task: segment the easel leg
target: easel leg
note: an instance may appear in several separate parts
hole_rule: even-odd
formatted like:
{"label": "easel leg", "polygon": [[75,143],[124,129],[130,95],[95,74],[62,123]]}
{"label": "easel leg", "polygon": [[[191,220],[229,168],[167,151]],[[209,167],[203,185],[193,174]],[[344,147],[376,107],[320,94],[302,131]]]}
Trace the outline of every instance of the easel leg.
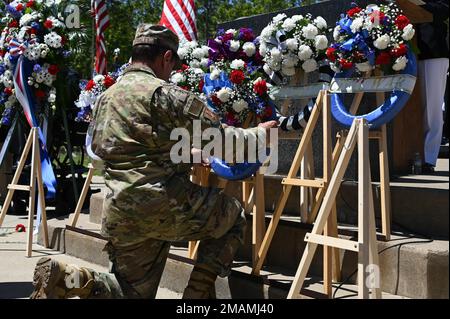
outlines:
{"label": "easel leg", "polygon": [[88,172],[83,188],[74,213],[72,217],[72,219],[69,223],[72,227],[76,227],[77,222],[83,206],[85,200],[90,187],[90,186],[94,172],[94,168],[90,164]]}
{"label": "easel leg", "polygon": [[381,137],[379,140],[379,149],[380,177],[381,204],[382,231],[386,241],[389,241],[391,236],[391,205],[390,188],[389,165],[388,160],[387,137],[387,129],[385,124],[381,128]]}
{"label": "easel leg", "polygon": [[[11,185],[15,185],[18,184],[20,177],[21,174],[30,150],[33,143],[33,135],[31,130],[20,159],[18,163],[18,166],[11,182]],[[1,226],[5,217],[13,197],[15,190],[13,189],[9,189],[2,208],[0,216],[0,226]]]}
{"label": "easel leg", "polygon": [[370,241],[370,263],[372,272],[371,273],[371,279],[370,283],[372,288],[371,291],[371,297],[377,299],[382,299],[381,288],[381,274],[379,264],[378,246],[377,242],[376,227],[375,218],[374,203],[372,185],[369,190],[370,192],[370,209],[369,213]]}
{"label": "easel leg", "polygon": [[370,192],[369,188],[371,187],[370,178],[370,174],[368,128],[366,123],[360,126],[358,134],[358,240],[359,244],[358,263],[358,297],[361,299],[369,299],[369,292],[367,284],[368,276],[367,270],[370,263],[370,256],[369,252],[370,246],[370,219],[368,218],[370,214]]}
{"label": "easel leg", "polygon": [[[292,185],[285,185],[276,205],[274,213],[266,232],[257,256],[257,261],[253,265],[253,274],[259,274],[266,256],[282,213],[292,189]],[[313,132],[320,114],[324,91],[321,91],[318,96],[309,121],[301,139],[300,144],[294,157],[293,163],[287,176],[288,178],[292,178],[296,176],[300,168],[301,160],[304,156],[306,151],[307,145],[311,140]]]}
{"label": "easel leg", "polygon": [[[311,234],[321,235],[323,232],[336,198],[341,183],[356,144],[356,137],[361,121],[355,119],[345,143],[345,150],[340,155],[336,168],[331,177],[330,184],[326,191],[325,196],[312,231]],[[318,244],[308,242],[304,252],[293,282],[289,292],[288,297],[290,299],[297,297],[305,279]]]}
{"label": "easel leg", "polygon": [[254,188],[255,204],[253,207],[253,226],[252,233],[253,261],[253,265],[255,265],[258,259],[258,253],[260,249],[265,231],[265,210],[264,187],[264,176],[258,172],[255,174],[254,181],[255,179]]}
{"label": "easel leg", "polygon": [[35,128],[32,128],[32,134],[33,144],[31,168],[30,183],[29,207],[28,222],[27,250],[26,251],[27,258],[32,256],[33,230],[33,226],[35,207],[36,182],[36,155],[39,151],[39,143],[36,130]]}

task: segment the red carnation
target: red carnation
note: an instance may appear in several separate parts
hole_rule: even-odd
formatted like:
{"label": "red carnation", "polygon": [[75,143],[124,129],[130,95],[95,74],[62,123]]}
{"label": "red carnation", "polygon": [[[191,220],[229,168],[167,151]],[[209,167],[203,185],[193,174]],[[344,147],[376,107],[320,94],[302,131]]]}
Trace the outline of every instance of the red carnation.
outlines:
{"label": "red carnation", "polygon": [[45,92],[43,90],[39,90],[39,89],[35,91],[35,94],[36,98],[41,99],[45,97]]}
{"label": "red carnation", "polygon": [[50,29],[54,28],[53,27],[53,23],[52,21],[47,19],[44,23],[45,24],[43,24],[45,28]]}
{"label": "red carnation", "polygon": [[61,35],[61,44],[63,47],[66,43],[67,41],[67,38],[63,35]]}
{"label": "red carnation", "polygon": [[181,70],[184,71],[190,68],[189,67],[189,66],[185,64],[183,64]]}
{"label": "red carnation", "polygon": [[239,85],[240,84],[244,81],[245,77],[245,76],[242,70],[233,70],[230,75],[230,80],[231,82]]}
{"label": "red carnation", "polygon": [[222,101],[217,97],[218,96],[214,94],[214,95],[211,96],[211,100],[213,103],[214,104],[218,106],[222,104]]}
{"label": "red carnation", "polygon": [[404,15],[400,15],[396,18],[395,23],[398,28],[398,29],[403,30],[409,23],[410,25],[410,20],[405,16]]}
{"label": "red carnation", "polygon": [[112,86],[114,83],[115,85],[115,81],[111,76],[107,75],[104,80],[104,84],[106,88],[108,88]]}
{"label": "red carnation", "polygon": [[11,28],[17,28],[18,26],[18,22],[16,20],[14,20],[12,21],[7,25]]}
{"label": "red carnation", "polygon": [[390,63],[391,61],[391,57],[389,53],[385,52],[381,52],[376,58],[376,65],[385,65]]}
{"label": "red carnation", "polygon": [[268,90],[267,86],[267,82],[264,80],[260,80],[254,84],[254,89],[253,87],[254,92],[258,94],[259,96],[263,96],[267,91]]}
{"label": "red carnation", "polygon": [[31,28],[26,31],[26,32],[31,35],[32,34],[36,34],[37,32],[37,30],[33,28]]}
{"label": "red carnation", "polygon": [[339,62],[341,65],[343,69],[351,69],[353,67],[353,63],[350,61],[346,59],[342,58],[339,61]]}
{"label": "red carnation", "polygon": [[57,65],[50,65],[48,68],[48,72],[52,75],[56,75],[59,71],[59,69]]}
{"label": "red carnation", "polygon": [[351,18],[355,15],[362,11],[363,10],[359,7],[354,7],[356,8],[353,8],[347,11],[347,15]]}
{"label": "red carnation", "polygon": [[22,11],[23,10],[23,6],[20,2],[16,7],[17,12],[18,11]]}
{"label": "red carnation", "polygon": [[336,59],[336,49],[332,47],[329,47],[326,51],[327,58],[332,62],[334,62]]}
{"label": "red carnation", "polygon": [[5,51],[0,49],[0,56],[3,57],[4,56],[6,52]]}
{"label": "red carnation", "polygon": [[397,58],[406,55],[408,50],[407,46],[404,44],[400,44],[398,48],[392,49],[390,53],[391,53],[391,55]]}
{"label": "red carnation", "polygon": [[89,91],[93,89],[95,87],[95,83],[94,80],[90,80],[87,84],[85,88],[85,90]]}
{"label": "red carnation", "polygon": [[187,86],[180,86],[180,88],[184,90],[189,91],[189,87]]}
{"label": "red carnation", "polygon": [[204,85],[205,83],[203,79],[201,79],[199,83],[199,84],[198,88],[199,92],[203,92]]}
{"label": "red carnation", "polygon": [[377,22],[381,22],[385,17],[385,14],[383,12],[379,11],[374,11],[370,16],[371,22],[374,23],[377,21]]}
{"label": "red carnation", "polygon": [[12,88],[5,88],[4,91],[4,93],[8,95],[12,95]]}
{"label": "red carnation", "polygon": [[225,42],[233,39],[234,38],[234,34],[232,33],[227,33],[225,34],[224,34],[222,38],[222,42]]}
{"label": "red carnation", "polygon": [[28,7],[29,8],[34,6],[35,2],[32,0],[31,0],[27,2],[26,7]]}
{"label": "red carnation", "polygon": [[17,224],[15,228],[15,231],[18,232],[26,232],[26,229],[24,225],[22,224]]}

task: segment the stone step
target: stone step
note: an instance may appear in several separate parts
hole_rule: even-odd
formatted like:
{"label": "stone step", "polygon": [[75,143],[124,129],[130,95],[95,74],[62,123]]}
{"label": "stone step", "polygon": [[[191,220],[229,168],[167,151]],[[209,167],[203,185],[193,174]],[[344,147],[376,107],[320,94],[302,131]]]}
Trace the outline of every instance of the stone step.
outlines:
{"label": "stone step", "polygon": [[[448,170],[440,175],[414,175],[399,177],[391,182],[392,229],[409,232],[438,239],[449,239],[449,196],[449,181]],[[340,223],[357,225],[357,215],[358,199],[357,182],[351,181],[344,181],[337,197],[337,203],[338,219]],[[265,176],[265,205],[266,211],[274,211],[282,189],[281,180],[285,177],[278,175]],[[290,216],[299,216],[300,187],[293,187],[283,214]],[[103,192],[92,195],[90,202],[90,218],[92,222],[100,223],[104,194]],[[377,218],[377,224],[380,225],[380,187],[378,183],[374,183],[373,188],[375,211]],[[234,182],[229,188],[230,194],[238,198],[242,198],[242,183]]]}
{"label": "stone step", "polygon": [[[382,277],[382,290],[390,295],[398,295],[413,298],[448,298],[448,241],[433,241],[428,243],[423,239],[413,237],[407,238],[400,236],[395,236],[389,243],[379,242],[378,247],[379,251],[384,251],[380,255],[380,265]],[[283,217],[268,254],[266,264],[262,272],[263,278],[250,275],[249,263],[251,251],[251,230],[249,226],[245,245],[238,253],[237,259],[239,261],[234,269],[232,277],[227,281],[218,280],[217,287],[225,287],[218,297],[263,298],[261,297],[282,298],[286,296],[305,246],[303,239],[310,226],[299,223]],[[89,215],[81,214],[77,229],[66,227],[67,219],[49,220],[49,231],[52,247],[65,253],[100,265],[107,266],[108,262],[107,254],[103,250],[105,242],[99,234],[99,224],[89,223]],[[171,277],[166,274],[161,283],[161,287],[168,288],[175,292],[180,292],[185,286],[188,276],[188,271],[177,280],[171,280],[172,276],[183,273],[180,269],[192,266],[186,257],[187,249],[185,244],[184,247],[172,247],[171,258],[167,261],[166,273],[172,273]],[[321,249],[318,249],[309,273],[312,279],[308,280],[316,291],[321,291],[319,278],[322,277],[321,256]],[[341,253],[342,276],[343,280],[356,269],[357,261],[356,254],[349,252]],[[354,294],[354,278],[350,278],[349,283],[349,296]],[[352,228],[348,227],[341,230],[349,239],[352,235]],[[43,244],[41,233],[38,238],[38,243]],[[319,297],[316,292],[308,297]]]}

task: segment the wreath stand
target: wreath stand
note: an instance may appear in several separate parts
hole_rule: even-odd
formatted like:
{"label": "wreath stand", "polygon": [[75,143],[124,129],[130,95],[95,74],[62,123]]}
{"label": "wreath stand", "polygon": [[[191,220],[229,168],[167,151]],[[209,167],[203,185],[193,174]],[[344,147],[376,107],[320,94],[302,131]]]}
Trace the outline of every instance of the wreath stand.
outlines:
{"label": "wreath stand", "polygon": [[[299,298],[301,288],[305,279],[316,250],[319,244],[346,250],[358,252],[358,296],[365,299],[369,298],[369,288],[372,292],[370,298],[381,298],[379,266],[377,244],[375,218],[370,171],[369,144],[369,128],[365,119],[355,119],[349,132],[330,182],[325,194],[323,202],[311,233],[307,233],[305,237],[307,244],[288,295],[288,299]],[[333,208],[338,191],[356,144],[358,144],[358,241],[347,240],[323,235],[327,221]]]}
{"label": "wreath stand", "polygon": [[[33,231],[34,215],[36,203],[36,189],[39,197],[40,208],[42,212],[42,223],[44,235],[44,247],[49,248],[48,228],[47,223],[44,189],[43,184],[40,151],[39,135],[37,127],[32,127],[13,178],[11,184],[7,185],[9,190],[5,199],[0,215],[0,226],[1,226],[11,203],[15,191],[29,191],[28,233],[27,240],[26,256],[31,258],[32,254]],[[31,168],[30,181],[29,185],[19,185],[18,183],[30,151],[32,151]]]}
{"label": "wreath stand", "polygon": [[69,224],[70,226],[75,228],[82,209],[85,200],[90,187],[91,182],[94,174],[94,168],[91,162],[90,164],[89,162],[88,167],[89,168],[85,182],[74,212],[69,220]]}
{"label": "wreath stand", "polygon": [[[253,212],[252,225],[252,256],[253,266],[256,262],[257,258],[257,254],[261,247],[263,240],[263,236],[266,230],[265,219],[265,208],[264,185],[264,175],[258,171],[255,175],[242,181],[242,195],[243,207],[246,214]],[[224,189],[225,192],[230,184],[225,180],[212,173],[210,168],[198,166],[193,167],[191,177],[191,181],[196,184],[204,187],[208,187],[211,185],[215,185],[215,187]],[[188,257],[191,259],[196,259],[198,248],[200,241],[190,241],[188,245]],[[253,117],[249,116],[243,126],[244,128],[249,127],[251,122],[253,121]]]}

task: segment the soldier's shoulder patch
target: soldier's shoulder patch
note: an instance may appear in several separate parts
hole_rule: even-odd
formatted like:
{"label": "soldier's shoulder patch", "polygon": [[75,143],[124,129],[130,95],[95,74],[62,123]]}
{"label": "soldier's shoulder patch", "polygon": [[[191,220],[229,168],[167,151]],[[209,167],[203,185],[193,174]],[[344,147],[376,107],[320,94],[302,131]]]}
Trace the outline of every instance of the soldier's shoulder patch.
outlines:
{"label": "soldier's shoulder patch", "polygon": [[185,113],[195,118],[199,118],[204,110],[205,109],[206,109],[205,105],[200,99],[193,95],[191,97],[186,104],[185,109]]}
{"label": "soldier's shoulder patch", "polygon": [[191,94],[191,93],[175,85],[171,84],[167,84],[163,86],[167,93],[170,97],[175,103],[185,103]]}

